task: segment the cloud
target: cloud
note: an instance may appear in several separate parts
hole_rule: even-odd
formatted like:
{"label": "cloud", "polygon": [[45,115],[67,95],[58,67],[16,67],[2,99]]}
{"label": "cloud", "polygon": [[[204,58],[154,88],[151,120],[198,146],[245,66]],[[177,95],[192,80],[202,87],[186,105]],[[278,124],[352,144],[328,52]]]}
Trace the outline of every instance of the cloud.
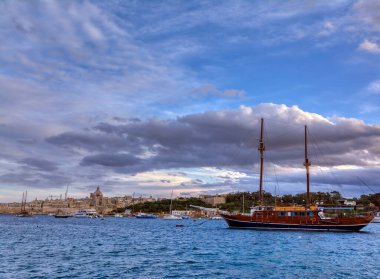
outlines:
{"label": "cloud", "polygon": [[353,6],[353,9],[356,13],[357,18],[362,22],[366,23],[368,25],[374,30],[379,31],[380,29],[380,19],[379,14],[380,4],[378,1],[370,0],[359,0],[361,1],[357,1]]}
{"label": "cloud", "polygon": [[37,170],[46,171],[53,171],[57,170],[57,164],[51,161],[42,159],[34,158],[25,158],[18,163],[20,163]]}
{"label": "cloud", "polygon": [[140,159],[128,154],[98,154],[96,155],[92,155],[84,157],[81,162],[81,165],[85,166],[98,165],[109,167],[122,167],[134,165],[139,163]]}
{"label": "cloud", "polygon": [[72,178],[69,178],[68,176],[57,173],[48,173],[26,172],[20,172],[16,173],[7,173],[0,176],[0,182],[7,184],[31,188],[29,187],[44,189],[55,189],[60,188],[67,185],[67,184],[72,183]]}
{"label": "cloud", "polygon": [[[223,179],[231,181],[231,175],[235,173],[245,173],[253,166],[258,164],[257,147],[256,139],[259,133],[259,117],[264,116],[266,125],[266,134],[267,160],[277,165],[286,166],[291,169],[296,168],[302,168],[303,156],[303,125],[308,124],[310,135],[310,151],[314,163],[322,167],[330,168],[338,166],[379,167],[380,150],[379,146],[380,126],[366,124],[361,120],[338,117],[325,118],[317,114],[306,112],[297,107],[288,107],[284,105],[264,104],[254,107],[242,107],[237,110],[223,110],[187,115],[170,120],[153,119],[144,121],[119,124],[100,123],[85,135],[91,141],[82,141],[83,135],[71,131],[69,139],[66,133],[54,136],[54,140],[48,139],[49,142],[60,146],[63,141],[66,148],[81,148],[92,153],[82,159],[82,165],[90,165],[95,164],[110,168],[117,173],[131,174],[159,169],[163,170],[183,168],[215,167],[235,169],[229,176],[219,175]],[[109,152],[97,154],[98,150],[109,150],[124,152],[131,155],[122,155]],[[116,139],[127,143],[116,146],[112,146],[109,139]],[[244,175],[234,179],[238,182]]]}
{"label": "cloud", "polygon": [[[380,126],[370,125],[358,119],[333,116],[329,118],[305,111],[296,106],[277,105],[269,103],[250,107],[242,106],[238,109],[210,111],[185,115],[171,119],[152,118],[148,119],[114,119],[110,116],[109,121],[100,122],[86,129],[67,131],[46,138],[46,142],[38,142],[31,145],[45,150],[46,159],[24,156],[13,164],[10,156],[8,163],[0,161],[2,168],[1,181],[10,185],[26,185],[36,188],[57,189],[73,182],[73,188],[96,183],[108,185],[110,190],[118,192],[122,189],[139,189],[145,193],[167,193],[169,187],[179,187],[182,192],[202,193],[219,193],[233,191],[240,189],[256,190],[258,164],[257,138],[259,134],[259,118],[264,117],[265,123],[265,142],[266,146],[265,171],[269,189],[276,183],[275,175],[280,183],[299,185],[300,190],[304,179],[303,160],[303,125],[307,124],[309,128],[309,150],[312,163],[312,184],[324,189],[336,184],[355,186],[355,178],[351,183],[349,177],[364,176],[367,183],[375,188],[380,186],[375,172],[380,170],[379,162],[380,154]],[[333,172],[336,179],[327,178],[317,172],[320,168],[327,172]],[[294,191],[296,185],[287,191]],[[53,164],[59,160],[60,164]]]}
{"label": "cloud", "polygon": [[373,81],[368,85],[367,90],[369,92],[375,94],[380,94],[380,80],[377,80]]}
{"label": "cloud", "polygon": [[328,36],[335,32],[336,28],[336,26],[330,21],[325,21],[323,25],[322,29],[318,34],[318,36]]}
{"label": "cloud", "polygon": [[219,90],[213,85],[211,84],[205,84],[193,90],[193,94],[196,95],[201,96],[205,96],[210,95],[225,98],[243,98],[246,96],[246,92],[242,90],[231,89]]}
{"label": "cloud", "polygon": [[378,44],[374,42],[370,42],[370,41],[366,39],[359,45],[358,49],[365,52],[374,53],[380,53],[380,48]]}

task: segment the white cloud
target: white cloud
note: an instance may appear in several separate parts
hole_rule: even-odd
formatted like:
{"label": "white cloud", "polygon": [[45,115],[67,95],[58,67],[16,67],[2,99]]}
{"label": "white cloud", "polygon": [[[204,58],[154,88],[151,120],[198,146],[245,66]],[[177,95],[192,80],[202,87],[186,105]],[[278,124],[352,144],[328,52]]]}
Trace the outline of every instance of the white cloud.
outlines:
{"label": "white cloud", "polygon": [[193,90],[193,94],[198,95],[203,95],[207,96],[208,95],[212,95],[224,98],[243,98],[246,96],[246,92],[244,90],[230,89],[220,90],[215,86],[212,84],[205,84]]}
{"label": "white cloud", "polygon": [[374,42],[370,42],[369,40],[365,39],[359,46],[358,48],[359,50],[371,53],[380,53],[380,48],[378,44]]}
{"label": "white cloud", "polygon": [[318,34],[318,36],[328,36],[335,32],[336,28],[336,27],[331,21],[328,21],[324,22],[322,29]]}
{"label": "white cloud", "polygon": [[367,89],[370,93],[379,94],[380,94],[380,80],[376,80],[372,82],[368,85]]}

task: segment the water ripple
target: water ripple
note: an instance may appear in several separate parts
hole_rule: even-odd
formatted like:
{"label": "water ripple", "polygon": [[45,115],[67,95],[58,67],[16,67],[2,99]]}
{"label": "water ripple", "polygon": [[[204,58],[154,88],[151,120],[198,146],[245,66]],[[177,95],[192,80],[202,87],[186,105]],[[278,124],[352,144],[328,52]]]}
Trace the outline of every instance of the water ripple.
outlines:
{"label": "water ripple", "polygon": [[[199,226],[191,226],[197,224],[189,220],[175,221],[130,219],[126,218],[86,219],[57,219],[47,216],[35,216],[31,218],[20,218],[2,215],[0,219],[1,234],[0,278],[227,278],[359,278],[380,278],[380,269],[378,263],[380,252],[380,224],[370,224],[366,229],[366,233],[327,233],[287,231],[256,231],[227,229],[223,221],[211,221]],[[176,228],[178,222],[193,227]]]}

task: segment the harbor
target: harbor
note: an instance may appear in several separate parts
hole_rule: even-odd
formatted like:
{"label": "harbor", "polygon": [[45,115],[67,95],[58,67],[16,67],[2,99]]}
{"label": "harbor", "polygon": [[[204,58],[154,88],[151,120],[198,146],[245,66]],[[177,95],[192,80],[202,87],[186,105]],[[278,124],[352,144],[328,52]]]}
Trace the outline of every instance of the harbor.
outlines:
{"label": "harbor", "polygon": [[380,279],[380,0],[285,1],[273,0],[203,1],[81,0],[77,1],[43,0],[0,0],[1,19],[0,24],[0,279],[159,279],[163,278],[206,279]]}

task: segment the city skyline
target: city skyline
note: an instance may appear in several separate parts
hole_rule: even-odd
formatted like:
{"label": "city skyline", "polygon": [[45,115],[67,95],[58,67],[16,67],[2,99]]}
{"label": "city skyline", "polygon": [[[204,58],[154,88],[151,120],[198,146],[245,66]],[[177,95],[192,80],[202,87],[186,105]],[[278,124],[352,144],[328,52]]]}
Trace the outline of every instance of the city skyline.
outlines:
{"label": "city skyline", "polygon": [[0,19],[1,52],[0,89],[0,202],[19,201],[24,190],[39,198],[64,193],[68,184],[71,197],[84,196],[98,184],[109,197],[133,192],[168,197],[173,189],[177,195],[219,194],[236,191],[258,191],[258,157],[257,144],[260,117],[265,121],[266,156],[264,190],[281,194],[305,192],[305,172],[303,166],[303,127],[308,124],[310,135],[311,169],[311,191],[338,191],[348,197],[380,191],[380,39],[379,1],[299,1],[285,2],[263,1],[194,1],[162,3],[147,1],[1,1],[0,6],[5,15]]}

